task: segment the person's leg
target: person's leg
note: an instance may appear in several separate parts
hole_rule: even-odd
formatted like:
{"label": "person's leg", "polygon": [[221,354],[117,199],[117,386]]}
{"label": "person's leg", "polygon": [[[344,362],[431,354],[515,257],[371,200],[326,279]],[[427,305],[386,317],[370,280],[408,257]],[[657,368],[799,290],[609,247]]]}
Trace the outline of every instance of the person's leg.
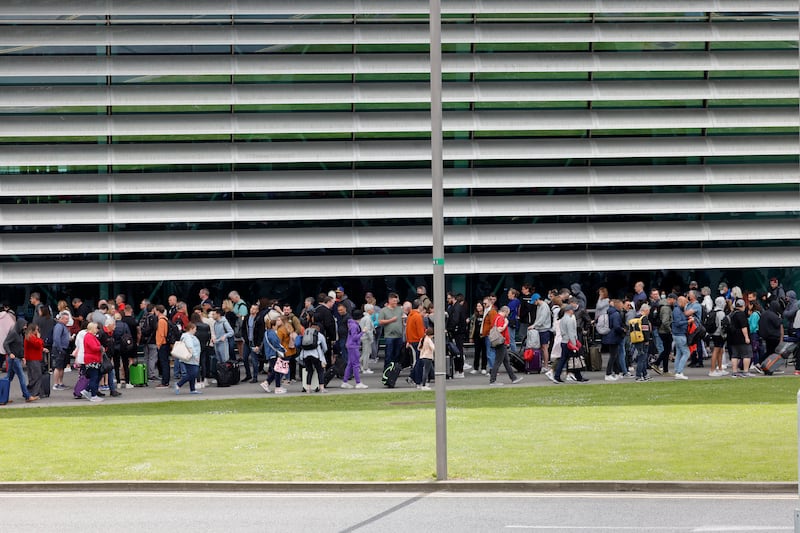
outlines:
{"label": "person's leg", "polygon": [[493,364],[492,364],[490,372],[490,383],[494,383],[496,381],[497,375],[498,370],[503,361],[502,360],[501,354],[505,354],[505,346],[501,345],[493,349],[495,355],[494,356]]}
{"label": "person's leg", "polygon": [[130,361],[129,357],[124,353],[121,357],[121,361],[123,373],[124,381],[128,384],[130,381],[130,377],[129,373]]}
{"label": "person's leg", "polygon": [[352,361],[349,357],[346,361],[346,365],[344,373],[342,380],[342,386],[344,387],[348,382],[354,371],[352,364]]}
{"label": "person's leg", "polygon": [[419,384],[423,387],[428,387],[428,377],[430,374],[430,372],[433,360],[425,358],[420,360],[421,364],[421,370],[422,378]]}
{"label": "person's leg", "polygon": [[22,360],[19,358],[9,359],[9,381],[12,381],[14,374],[18,378],[22,395],[27,400],[31,395],[27,386],[27,379],[22,367]]}
{"label": "person's leg", "polygon": [[680,335],[676,335],[672,337],[675,344],[676,355],[675,364],[675,374],[682,374],[689,357],[689,351],[686,336]]}
{"label": "person's leg", "polygon": [[158,361],[161,369],[161,384],[164,386],[168,386],[170,381],[169,353],[169,344],[165,344],[159,348],[158,347],[157,354]]}
{"label": "person's leg", "polygon": [[368,363],[371,350],[372,342],[367,338],[362,337],[360,345],[359,356],[359,367],[361,372],[366,372],[369,368]]}
{"label": "person's leg", "polygon": [[509,326],[508,328],[510,344],[510,350],[514,352],[518,352],[516,340],[516,327],[511,327]]}
{"label": "person's leg", "polygon": [[496,350],[493,346],[492,348],[488,335],[485,339],[486,350],[487,364],[487,368],[493,368],[496,356]]}
{"label": "person's leg", "polygon": [[653,328],[652,333],[652,338],[656,349],[658,354],[663,353],[664,344],[662,340],[661,335],[657,329],[658,328]]}
{"label": "person's leg", "polygon": [[244,381],[250,381],[252,378],[251,374],[251,370],[250,359],[252,351],[248,343],[242,342],[240,351],[242,358],[243,366],[245,370],[245,374]]}
{"label": "person's leg", "polygon": [[393,362],[398,359],[399,353],[395,353],[398,348],[398,341],[402,339],[394,338],[385,338],[385,351],[384,366],[384,370]]}
{"label": "person's leg", "polygon": [[[606,370],[606,376],[614,374],[615,367],[618,366],[619,354],[619,345],[615,344],[609,344],[609,357]],[[562,360],[565,354],[564,348],[567,344],[562,344]],[[559,366],[561,366],[561,362],[559,362]]]}
{"label": "person's leg", "polygon": [[561,355],[559,359],[558,358],[558,363],[554,374],[554,378],[556,382],[562,382],[561,375],[563,371],[566,366],[567,360],[570,352],[567,346],[567,343],[561,343]]}
{"label": "person's leg", "polygon": [[[322,367],[322,362],[317,358],[312,358],[312,366],[314,371],[317,375],[319,386],[319,391],[324,391],[325,387],[324,378],[324,371]],[[311,373],[309,371],[309,377],[311,377]]]}
{"label": "person's leg", "polygon": [[144,351],[145,355],[146,364],[148,368],[148,379],[155,380],[158,373],[157,369],[158,359],[158,350],[156,344],[147,344]]}
{"label": "person's leg", "polygon": [[497,350],[497,357],[502,359],[503,366],[511,381],[516,381],[517,377],[510,363],[509,355],[507,346],[503,345]]}
{"label": "person's leg", "polygon": [[121,363],[121,355],[117,350],[113,350],[113,352],[111,355],[113,363],[113,377],[110,373],[109,380],[121,381],[120,369]]}
{"label": "person's leg", "polygon": [[454,372],[456,373],[463,374],[465,367],[465,353],[464,344],[465,340],[463,336],[459,335],[455,335],[454,339],[459,355],[454,356]]}
{"label": "person's leg", "polygon": [[350,350],[349,357],[349,365],[353,374],[356,384],[361,384],[360,371],[360,355],[359,350]]}
{"label": "person's leg", "polygon": [[40,381],[42,373],[42,361],[27,361],[27,372],[28,382],[27,386],[29,393],[34,396],[41,396],[41,385]]}
{"label": "person's leg", "polygon": [[642,378],[646,377],[647,373],[647,366],[648,356],[647,351],[644,346],[634,345],[632,350],[636,361],[636,378]]}
{"label": "person's leg", "polygon": [[99,368],[93,367],[86,367],[86,375],[89,381],[87,388],[92,398],[98,395],[100,375],[100,371]]}
{"label": "person's leg", "polygon": [[544,369],[550,366],[550,354],[549,345],[551,338],[551,334],[550,330],[545,332],[539,332],[542,355],[543,356],[542,365]]}
{"label": "person's leg", "polygon": [[262,366],[260,354],[255,352],[256,351],[251,351],[250,355],[251,373],[251,381],[255,382],[258,378],[259,373],[261,372]]}
{"label": "person's leg", "polygon": [[626,342],[624,339],[618,346],[618,351],[619,355],[618,362],[618,372],[622,374],[630,374],[629,369],[628,359],[628,355],[626,351]]}
{"label": "person's leg", "polygon": [[662,364],[663,374],[667,374],[669,365],[670,355],[672,349],[673,341],[672,335],[668,333],[660,333],[663,345],[663,350],[660,354],[656,366],[657,366],[659,362]]}
{"label": "person's leg", "polygon": [[185,373],[183,379],[187,379],[190,387],[190,392],[195,392],[196,388],[196,384],[197,378],[199,371],[199,365],[184,365],[185,369]]}

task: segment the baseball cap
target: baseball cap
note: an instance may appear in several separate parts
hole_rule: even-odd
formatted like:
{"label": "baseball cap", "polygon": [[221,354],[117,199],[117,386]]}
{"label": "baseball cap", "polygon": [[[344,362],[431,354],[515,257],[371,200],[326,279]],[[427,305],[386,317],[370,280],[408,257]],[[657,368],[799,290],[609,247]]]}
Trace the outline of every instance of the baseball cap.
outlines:
{"label": "baseball cap", "polygon": [[735,303],[735,307],[745,307],[745,303],[743,299],[737,299]]}
{"label": "baseball cap", "polygon": [[530,303],[534,303],[535,302],[541,298],[541,295],[538,293],[533,293],[530,298]]}
{"label": "baseball cap", "polygon": [[678,296],[674,293],[670,293],[667,297],[668,298],[677,299]]}
{"label": "baseball cap", "polygon": [[567,311],[577,311],[578,307],[576,304],[568,304],[565,309]]}
{"label": "baseball cap", "polygon": [[718,287],[719,290],[725,290],[729,287],[728,286],[725,282],[721,282]]}
{"label": "baseball cap", "polygon": [[344,287],[342,286],[337,286],[336,288],[336,292],[344,292]]}

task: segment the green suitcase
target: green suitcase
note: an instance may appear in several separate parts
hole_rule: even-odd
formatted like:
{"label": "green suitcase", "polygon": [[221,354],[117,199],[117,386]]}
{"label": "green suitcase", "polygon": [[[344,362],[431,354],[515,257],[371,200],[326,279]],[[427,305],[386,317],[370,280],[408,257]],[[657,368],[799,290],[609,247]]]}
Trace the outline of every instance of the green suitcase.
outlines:
{"label": "green suitcase", "polygon": [[129,376],[130,384],[137,386],[146,386],[148,382],[147,381],[147,369],[146,365],[140,363],[129,366]]}

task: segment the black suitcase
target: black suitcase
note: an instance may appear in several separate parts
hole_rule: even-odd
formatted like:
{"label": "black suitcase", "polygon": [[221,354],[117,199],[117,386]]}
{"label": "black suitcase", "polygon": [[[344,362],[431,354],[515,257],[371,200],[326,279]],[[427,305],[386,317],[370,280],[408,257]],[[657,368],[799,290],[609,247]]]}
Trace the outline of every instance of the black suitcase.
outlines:
{"label": "black suitcase", "polygon": [[39,396],[42,398],[46,398],[50,397],[51,385],[51,376],[48,371],[44,371],[40,378],[40,392]]}
{"label": "black suitcase", "polygon": [[383,374],[382,379],[382,383],[388,388],[394,388],[402,370],[402,365],[398,363],[393,362],[388,365]]}
{"label": "black suitcase", "polygon": [[329,365],[325,368],[324,373],[324,385],[327,386],[335,378],[343,379],[345,370],[347,365],[345,358],[339,355],[333,365]]}
{"label": "black suitcase", "polygon": [[238,384],[240,380],[240,365],[233,361],[228,361],[224,363],[218,363],[216,367],[217,375],[217,387],[227,387]]}
{"label": "black suitcase", "polygon": [[509,349],[508,352],[509,361],[511,365],[515,372],[525,373],[526,369],[526,365],[523,357],[519,354]]}

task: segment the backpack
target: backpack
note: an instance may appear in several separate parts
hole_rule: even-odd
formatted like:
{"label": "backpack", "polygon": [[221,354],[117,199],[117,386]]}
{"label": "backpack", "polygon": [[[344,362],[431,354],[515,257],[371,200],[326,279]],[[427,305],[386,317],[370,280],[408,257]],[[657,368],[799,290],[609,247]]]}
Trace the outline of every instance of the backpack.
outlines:
{"label": "backpack", "polygon": [[661,320],[660,313],[661,305],[654,305],[651,309],[649,314],[648,319],[651,325],[651,328],[656,329],[661,326]]}
{"label": "backpack", "polygon": [[644,342],[645,338],[644,333],[642,330],[642,317],[637,317],[628,321],[628,326],[630,341],[633,344],[640,343]]}
{"label": "backpack", "polygon": [[606,335],[611,331],[610,326],[608,312],[602,314],[597,317],[596,326],[596,332],[601,335]]}
{"label": "backpack", "polygon": [[318,337],[319,333],[317,329],[312,327],[308,327],[304,331],[301,342],[301,348],[304,350],[316,350],[318,345],[319,341]]}
{"label": "backpack", "polygon": [[723,339],[727,338],[733,328],[732,327],[731,317],[732,313],[729,315],[725,315],[721,320],[720,328],[721,332],[721,335]]}
{"label": "backpack", "polygon": [[712,312],[705,314],[702,324],[706,331],[713,334],[717,329],[716,318],[717,314],[717,310],[713,310]]}
{"label": "backpack", "polygon": [[167,344],[171,345],[180,340],[181,336],[181,330],[177,323],[171,321],[165,318],[163,319],[167,322],[168,328],[166,336],[166,340]]}
{"label": "backpack", "polygon": [[133,351],[134,345],[133,336],[128,332],[126,332],[121,335],[119,344],[120,350],[124,353],[129,353]]}
{"label": "backpack", "polygon": [[148,344],[150,340],[155,333],[152,321],[152,314],[146,314],[141,318],[139,322],[139,326],[141,333],[141,337],[143,344]]}

